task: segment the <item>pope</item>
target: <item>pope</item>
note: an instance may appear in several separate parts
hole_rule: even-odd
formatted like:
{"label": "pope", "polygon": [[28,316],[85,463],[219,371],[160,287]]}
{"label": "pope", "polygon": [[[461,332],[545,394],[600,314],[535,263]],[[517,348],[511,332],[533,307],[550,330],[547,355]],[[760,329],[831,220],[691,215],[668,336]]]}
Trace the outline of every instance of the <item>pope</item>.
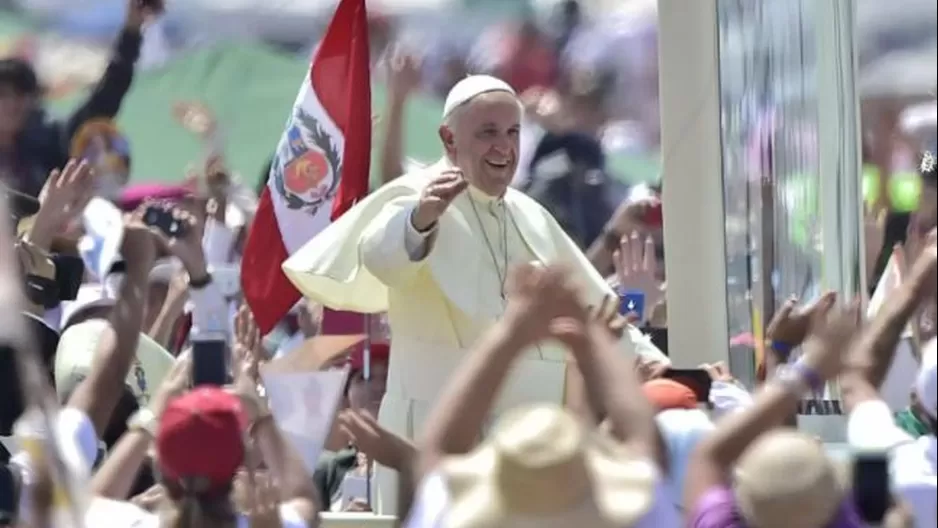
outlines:
{"label": "pope", "polygon": [[[506,280],[510,266],[523,262],[566,263],[578,277],[584,301],[595,306],[615,293],[543,206],[509,186],[517,168],[522,104],[509,84],[490,76],[474,75],[457,82],[446,98],[439,135],[445,154],[437,163],[404,175],[378,189],[321,232],[282,265],[286,274],[305,297],[334,309],[373,313],[387,310],[392,340],[386,392],[379,413],[379,422],[390,431],[407,438],[415,438],[442,386],[458,367],[468,348],[502,315],[506,305]],[[494,411],[496,415],[514,406],[535,401],[563,402],[566,369],[565,351],[556,343],[543,343],[524,354],[505,384]],[[630,327],[622,339],[623,351],[666,363],[668,359],[636,329]],[[379,508],[385,513],[394,513],[396,476],[378,472]]]}

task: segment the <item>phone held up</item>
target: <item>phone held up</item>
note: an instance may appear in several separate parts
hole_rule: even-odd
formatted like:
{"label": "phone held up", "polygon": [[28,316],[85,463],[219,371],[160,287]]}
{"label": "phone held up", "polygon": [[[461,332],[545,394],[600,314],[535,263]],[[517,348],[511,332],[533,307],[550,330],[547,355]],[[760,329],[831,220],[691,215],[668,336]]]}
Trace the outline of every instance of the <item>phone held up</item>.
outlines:
{"label": "phone held up", "polygon": [[887,454],[883,452],[874,452],[870,453],[854,453],[852,472],[852,486],[854,503],[862,520],[871,525],[879,525],[885,518],[893,504],[889,480],[889,463]]}
{"label": "phone held up", "polygon": [[698,403],[708,403],[712,384],[712,380],[708,372],[702,369],[676,369],[672,368],[665,371],[661,377],[672,380],[691,389],[695,395]]}
{"label": "phone held up", "polygon": [[192,346],[192,386],[208,385],[223,386],[230,383],[228,353],[228,346],[226,340],[208,340],[204,341],[193,341]]}
{"label": "phone held up", "polygon": [[179,221],[174,215],[172,209],[163,207],[158,204],[154,204],[147,207],[144,213],[143,222],[149,226],[155,227],[164,233],[167,237],[178,238],[185,236],[187,225],[183,222]]}

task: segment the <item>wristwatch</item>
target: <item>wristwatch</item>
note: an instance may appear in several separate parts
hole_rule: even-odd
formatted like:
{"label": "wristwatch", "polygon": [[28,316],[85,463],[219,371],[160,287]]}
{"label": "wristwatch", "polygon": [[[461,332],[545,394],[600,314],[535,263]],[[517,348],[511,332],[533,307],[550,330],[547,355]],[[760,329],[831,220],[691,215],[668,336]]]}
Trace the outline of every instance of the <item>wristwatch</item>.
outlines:
{"label": "wristwatch", "polygon": [[127,421],[128,430],[137,430],[145,433],[154,438],[156,437],[158,423],[158,419],[155,413],[147,407],[143,407],[134,413]]}

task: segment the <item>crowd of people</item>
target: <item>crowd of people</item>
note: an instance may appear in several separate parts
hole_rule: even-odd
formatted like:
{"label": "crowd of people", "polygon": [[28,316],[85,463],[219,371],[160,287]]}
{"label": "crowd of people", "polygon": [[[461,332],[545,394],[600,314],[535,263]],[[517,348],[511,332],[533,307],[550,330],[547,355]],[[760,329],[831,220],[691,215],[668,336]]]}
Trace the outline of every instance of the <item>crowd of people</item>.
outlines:
{"label": "crowd of people", "polygon": [[[411,57],[397,57],[388,64],[389,99],[379,166],[380,186],[285,262],[283,271],[305,298],[266,336],[240,293],[236,274],[258,200],[215,153],[180,186],[137,185],[130,180],[130,158],[109,125],[131,83],[143,25],[159,3],[130,0],[127,19],[106,72],[84,106],[62,123],[42,111],[40,84],[28,62],[0,60],[0,298],[0,388],[0,525],[18,528],[77,527],[263,528],[326,525],[342,518],[412,527],[601,527],[792,528],[930,526],[938,520],[938,356],[935,334],[938,264],[935,155],[925,151],[915,176],[921,188],[898,245],[881,231],[865,264],[875,284],[881,253],[896,256],[899,272],[873,314],[866,300],[832,293],[783,303],[766,327],[759,386],[743,386],[722,362],[678,370],[669,361],[661,204],[653,188],[633,193],[609,207],[580,207],[611,192],[604,183],[592,99],[570,91],[558,101],[507,73],[469,76],[449,85],[439,128],[441,158],[429,166],[407,166],[400,143],[401,109],[419,83],[418,66]],[[266,384],[265,372],[301,365],[324,372],[344,372],[339,404],[313,468],[284,425]],[[801,402],[818,394],[829,380],[838,380],[851,453],[837,457],[809,432],[794,426]],[[551,166],[518,178],[523,158],[520,132],[530,118],[564,133],[542,138],[536,155]],[[328,318],[335,309],[382,313],[362,338],[331,340]],[[880,389],[899,354],[909,354],[916,366],[901,382],[909,397],[899,409],[884,400]],[[203,105],[177,107],[179,121],[211,143],[216,125]],[[120,211],[116,226],[94,227],[95,214],[110,207]],[[318,413],[320,401],[302,401],[291,412]],[[223,372],[213,372],[212,356],[222,358]]]}

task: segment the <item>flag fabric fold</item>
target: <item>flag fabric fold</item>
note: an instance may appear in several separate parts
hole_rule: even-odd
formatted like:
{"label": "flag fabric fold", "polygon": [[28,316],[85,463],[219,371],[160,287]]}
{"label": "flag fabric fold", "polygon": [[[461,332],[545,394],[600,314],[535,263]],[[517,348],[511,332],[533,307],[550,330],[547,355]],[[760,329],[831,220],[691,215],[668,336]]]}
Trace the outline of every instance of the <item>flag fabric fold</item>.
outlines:
{"label": "flag fabric fold", "polygon": [[267,334],[300,299],[301,295],[283,273],[281,263],[368,193],[372,125],[368,34],[365,0],[341,0],[321,42],[313,55],[310,70],[303,82],[275,152],[266,187],[262,193],[254,220],[246,242],[241,265],[241,279],[244,296],[262,332]]}

